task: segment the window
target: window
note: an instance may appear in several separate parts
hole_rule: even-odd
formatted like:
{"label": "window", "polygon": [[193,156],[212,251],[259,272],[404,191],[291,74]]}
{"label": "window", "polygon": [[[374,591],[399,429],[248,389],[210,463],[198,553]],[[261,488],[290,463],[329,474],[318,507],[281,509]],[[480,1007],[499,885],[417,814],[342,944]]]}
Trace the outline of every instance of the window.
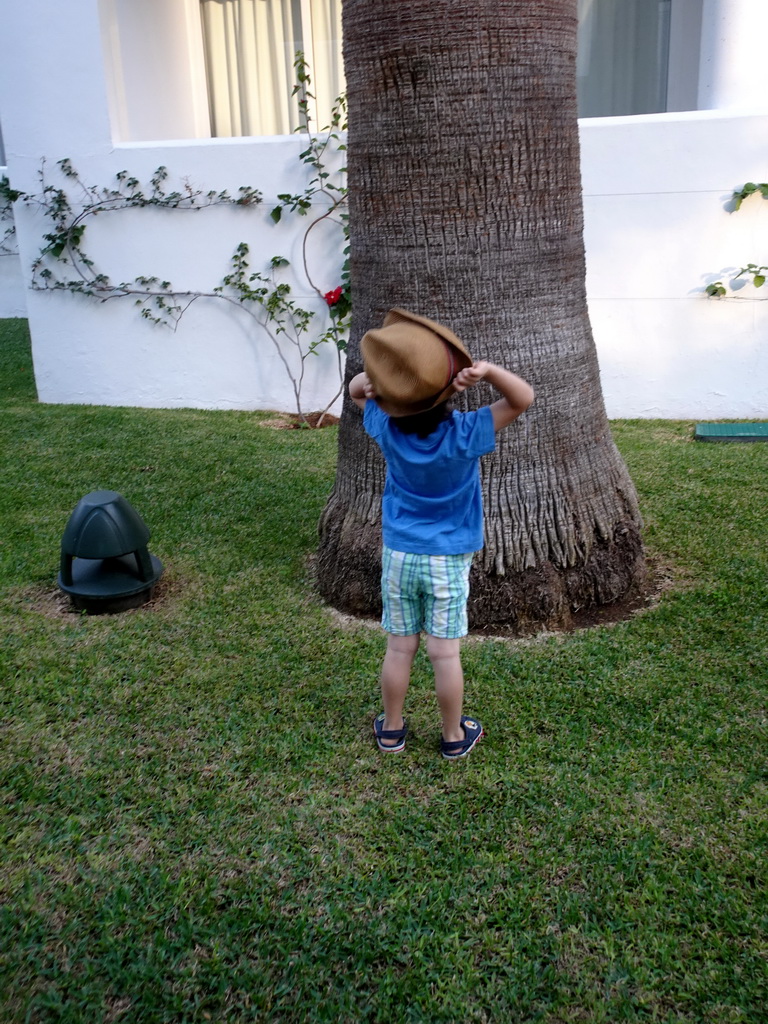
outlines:
{"label": "window", "polygon": [[[310,69],[316,104],[310,113],[317,128],[328,124],[333,102],[345,89],[341,48],[341,0],[198,0],[201,14],[211,132],[215,136],[291,134],[300,123],[297,99],[292,93],[296,79],[293,65],[297,50],[304,53]],[[588,117],[696,109],[703,0],[578,0],[579,42],[577,65],[579,116]]]}
{"label": "window", "polygon": [[703,0],[578,0],[579,42],[577,65],[579,117],[639,114],[697,109],[702,29]]}
{"label": "window", "polygon": [[320,127],[328,125],[333,102],[344,90],[343,66],[341,52],[341,0],[200,0],[212,136],[229,136],[291,134],[300,123],[297,97],[291,95],[296,81],[294,62],[297,51],[303,52],[309,65],[312,82],[310,90],[316,98],[314,108],[310,110],[313,122]]}
{"label": "window", "polygon": [[671,0],[584,0],[579,0],[579,48],[577,64],[577,79],[580,116],[597,116],[659,112],[667,109],[667,88]]}

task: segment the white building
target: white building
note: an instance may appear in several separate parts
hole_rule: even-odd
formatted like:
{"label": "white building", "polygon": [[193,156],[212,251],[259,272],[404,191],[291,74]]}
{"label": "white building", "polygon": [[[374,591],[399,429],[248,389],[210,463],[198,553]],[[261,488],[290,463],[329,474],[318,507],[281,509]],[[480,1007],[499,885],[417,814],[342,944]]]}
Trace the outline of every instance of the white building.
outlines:
{"label": "white building", "polygon": [[[580,0],[579,84],[589,303],[609,415],[626,417],[741,418],[768,416],[768,288],[728,281],[747,263],[768,263],[768,202],[751,197],[738,213],[728,213],[731,194],[748,182],[768,182],[768,63],[764,58],[762,0]],[[111,187],[123,169],[146,184],[159,166],[168,167],[168,189],[183,181],[204,191],[256,187],[265,196],[261,206],[187,212],[146,209],[103,215],[88,224],[86,251],[113,282],[154,275],[180,289],[208,292],[223,279],[237,243],[248,241],[252,270],[264,270],[272,256],[287,256],[296,301],[325,315],[326,305],[301,272],[304,218],[285,218],[276,226],[268,215],[279,194],[299,192],[306,179],[300,136],[286,134],[299,121],[292,93],[294,52],[306,50],[321,111],[343,87],[339,51],[340,0],[39,0],[7,6],[0,38],[0,159],[14,189],[37,195],[42,183],[60,184],[56,162],[67,157],[86,186]],[[30,268],[50,227],[35,206],[15,204],[19,258],[0,256],[0,316],[29,316],[38,392],[42,401],[171,407],[295,409],[292,386],[268,337],[240,310],[214,299],[193,303],[174,332],[145,323],[129,298],[98,303],[81,295],[29,289]],[[336,390],[337,362],[331,346],[308,359],[303,408],[322,407]],[[314,232],[308,267],[320,293],[340,284],[339,244],[323,227]],[[708,299],[705,285],[724,280],[727,297]],[[78,185],[67,179],[67,191],[75,199]]]}

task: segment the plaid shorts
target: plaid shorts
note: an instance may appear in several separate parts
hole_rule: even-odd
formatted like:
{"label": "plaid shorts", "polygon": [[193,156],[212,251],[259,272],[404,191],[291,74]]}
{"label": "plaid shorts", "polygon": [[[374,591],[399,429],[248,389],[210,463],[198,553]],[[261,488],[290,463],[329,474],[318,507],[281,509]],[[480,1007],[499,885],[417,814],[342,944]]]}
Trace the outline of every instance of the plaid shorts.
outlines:
{"label": "plaid shorts", "polygon": [[398,552],[384,546],[382,556],[382,598],[383,604],[382,627],[389,633],[400,636],[409,636],[423,631],[438,638],[452,639],[464,636],[468,632],[467,601],[469,590],[469,573],[474,553],[447,555],[429,555]]}

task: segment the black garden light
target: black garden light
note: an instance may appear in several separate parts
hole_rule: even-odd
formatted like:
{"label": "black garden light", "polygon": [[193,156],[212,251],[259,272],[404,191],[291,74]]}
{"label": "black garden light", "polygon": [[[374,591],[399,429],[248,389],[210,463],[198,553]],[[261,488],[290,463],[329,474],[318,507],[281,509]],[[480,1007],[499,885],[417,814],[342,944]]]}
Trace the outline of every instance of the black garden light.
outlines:
{"label": "black garden light", "polygon": [[119,493],[108,490],[98,490],[88,494],[80,500],[69,520],[61,542],[61,566],[57,581],[60,588],[71,597],[75,607],[93,614],[120,612],[146,603],[151,597],[156,583],[163,571],[162,562],[148,552],[149,529],[129,502]]}

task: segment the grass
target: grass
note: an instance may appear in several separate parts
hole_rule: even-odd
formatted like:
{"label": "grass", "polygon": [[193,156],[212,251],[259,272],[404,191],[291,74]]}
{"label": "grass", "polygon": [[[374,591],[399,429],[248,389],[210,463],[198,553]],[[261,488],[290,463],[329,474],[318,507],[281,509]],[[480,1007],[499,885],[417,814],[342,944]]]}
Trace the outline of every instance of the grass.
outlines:
{"label": "grass", "polygon": [[[765,1023],[768,1003],[767,766],[768,445],[695,444],[690,423],[622,421],[612,427],[640,492],[650,549],[672,566],[675,584],[656,607],[626,623],[520,643],[485,641],[465,645],[468,711],[481,715],[489,734],[465,763],[441,761],[428,662],[419,655],[409,708],[413,732],[404,755],[378,756],[371,735],[383,641],[377,628],[341,625],[313,594],[309,568],[317,521],[333,479],[336,431],[269,430],[267,414],[37,405],[23,321],[1,323],[0,576],[2,739],[0,749],[0,1020],[15,1022],[335,1022],[664,1022]],[[102,486],[124,493],[152,528],[151,549],[167,566],[155,605],[112,618],[61,614],[53,597],[60,536],[79,497]]]}

